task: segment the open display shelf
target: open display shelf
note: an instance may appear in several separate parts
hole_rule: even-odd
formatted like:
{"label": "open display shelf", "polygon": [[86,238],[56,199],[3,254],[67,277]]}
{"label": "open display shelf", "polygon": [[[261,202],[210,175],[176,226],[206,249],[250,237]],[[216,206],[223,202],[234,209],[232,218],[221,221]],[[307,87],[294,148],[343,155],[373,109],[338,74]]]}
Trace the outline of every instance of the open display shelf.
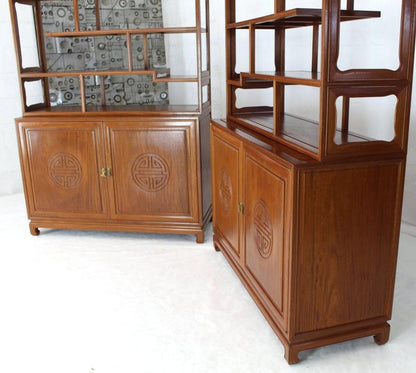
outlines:
{"label": "open display shelf", "polygon": [[[380,3],[381,10],[357,10],[353,0],[323,0],[321,9],[300,8],[286,9],[286,5],[295,1],[276,0],[267,2],[274,6],[274,13],[250,19],[240,15],[249,8],[258,15],[258,9],[246,0],[226,0],[227,116],[225,120],[212,120],[211,145],[214,247],[224,254],[285,347],[285,357],[289,364],[298,363],[300,351],[372,335],[377,344],[388,342],[396,266],[409,124],[415,43],[416,3],[412,0],[402,0],[397,5],[402,13],[386,12]],[[375,53],[374,46],[383,42],[380,32],[385,27],[397,27],[397,47]],[[377,66],[359,68],[348,60],[356,61],[347,52],[360,56],[364,67],[366,55]],[[398,57],[397,67],[378,66],[387,53]],[[360,23],[367,25],[369,32],[363,27],[349,28]],[[347,34],[352,31],[358,45]],[[372,26],[379,32],[370,32]]]}
{"label": "open display shelf", "polygon": [[[166,104],[164,111],[175,111],[175,104],[169,104],[169,88],[167,83],[194,83],[197,87],[192,89],[189,95],[194,96],[191,103],[181,103],[179,109],[192,113],[202,113],[202,105],[208,100],[203,98],[202,87],[208,88],[209,82],[208,62],[204,68],[201,64],[203,54],[208,54],[208,36],[207,27],[202,27],[201,15],[205,13],[206,4],[203,0],[204,12],[200,13],[201,5],[199,1],[194,4],[196,15],[194,26],[178,27],[163,27],[163,1],[147,2],[134,1],[129,3],[112,0],[108,2],[97,0],[92,3],[81,0],[31,0],[29,1],[10,1],[18,59],[23,101],[23,110],[27,114],[58,105],[56,101],[57,94],[52,87],[52,79],[73,79],[71,84],[62,85],[58,88],[70,95],[79,89],[79,104],[64,99],[63,106],[78,106],[82,112],[91,111],[92,107],[111,105],[121,105],[130,111],[130,105]],[[166,64],[168,43],[165,35],[175,35],[180,37],[186,34],[193,35],[193,45],[188,44],[183,52],[195,57],[195,69],[191,74],[171,74],[171,68]],[[31,58],[39,61],[38,66],[26,66],[22,52],[28,45],[21,45],[21,39],[27,36],[19,33],[19,13],[23,16],[21,22],[28,13],[33,13],[33,21],[32,28],[35,33],[36,45],[32,45],[33,50],[37,50],[37,56]],[[40,82],[42,94],[38,94],[39,103],[34,104],[28,103],[28,96],[25,82]],[[131,85],[127,79],[147,87],[140,87],[136,93],[137,99],[127,98]],[[103,88],[109,85],[116,85],[118,101],[112,101],[106,97],[113,93]],[[93,91],[100,104],[88,99],[89,91]],[[85,81],[87,76],[95,82],[92,87]],[[175,60],[172,50],[175,46],[170,47],[171,60]],[[123,80],[112,81],[111,77],[116,76]],[[186,1],[183,6],[186,7],[194,1]],[[61,67],[57,60],[66,60]],[[120,95],[120,84],[124,87]],[[147,27],[137,27],[136,23]],[[160,95],[162,99],[153,96]],[[184,85],[182,90],[188,89]],[[26,30],[22,23],[21,28]]]}
{"label": "open display shelf", "polygon": [[19,139],[21,161],[31,233],[39,235],[39,228],[58,228],[135,231],[188,234],[196,234],[198,243],[203,241],[203,231],[211,216],[209,151],[210,85],[209,56],[209,0],[164,1],[157,0],[9,0],[21,91],[23,117],[16,120]]}
{"label": "open display shelf", "polygon": [[[253,114],[240,114],[233,117],[234,122],[247,127],[254,131],[256,131],[265,136],[272,135],[279,137],[282,143],[300,149],[304,148],[314,153],[318,152],[319,146],[318,140],[320,128],[318,122],[314,122],[294,115],[286,114],[281,119],[279,129],[274,133],[274,122],[273,113],[257,113]],[[356,134],[349,132],[345,135],[341,130],[337,130],[334,139],[337,144],[349,143],[354,142],[372,141],[372,139]]]}
{"label": "open display shelf", "polygon": [[[320,58],[334,57],[327,49],[339,48],[339,30],[333,30],[334,35],[329,38],[327,35],[329,24],[322,26],[325,16],[320,9],[295,8],[290,10],[277,10],[274,14],[236,22],[228,11],[226,26],[229,44],[227,64],[228,118],[252,129],[257,126],[261,134],[286,144],[291,141],[296,148],[301,150],[304,143],[303,150],[315,159],[336,158],[345,150],[352,155],[351,143],[355,144],[356,154],[360,155],[367,150],[357,143],[371,140],[371,136],[355,133],[349,127],[349,103],[352,97],[376,97],[390,94],[398,96],[397,92],[403,82],[402,66],[395,72],[384,69],[354,69],[347,71],[340,71],[337,66],[337,60],[333,59],[323,64],[324,69],[319,69]],[[331,107],[331,117],[321,111],[319,120],[306,118],[302,130],[298,120],[285,120],[293,115],[290,111],[286,113],[285,106],[285,89],[290,86],[306,86],[318,88],[322,108],[328,95],[327,86],[336,85],[337,82],[348,84],[352,93],[344,91],[342,112],[337,114]],[[309,71],[285,70],[285,33],[288,29],[311,27],[311,67]],[[255,34],[259,30],[271,30],[275,38],[275,63],[276,71],[257,71],[256,45],[258,41]],[[264,106],[236,107],[236,95],[238,90],[262,89],[273,88],[273,102],[266,111]],[[347,9],[331,9],[332,4],[328,5],[327,11],[338,23],[370,19],[377,19],[381,17],[381,11],[354,10],[354,1],[347,3]],[[235,72],[237,40],[236,35],[238,30],[248,30],[248,71]],[[398,147],[404,150],[404,139],[401,135],[401,131],[397,131],[393,141],[378,141],[381,139],[372,139],[379,144],[379,151],[385,153],[396,152]],[[337,128],[328,128],[335,123],[336,115],[343,117],[343,124]],[[408,59],[409,52],[402,46],[401,53],[403,59]],[[372,87],[372,92],[365,92],[367,86]],[[318,122],[319,129],[310,124]],[[261,113],[260,117],[266,120],[259,119],[255,112]],[[327,42],[320,46],[326,37]],[[336,104],[331,102],[327,108]],[[269,115],[274,115],[271,122]],[[398,123],[402,118],[395,118]]]}

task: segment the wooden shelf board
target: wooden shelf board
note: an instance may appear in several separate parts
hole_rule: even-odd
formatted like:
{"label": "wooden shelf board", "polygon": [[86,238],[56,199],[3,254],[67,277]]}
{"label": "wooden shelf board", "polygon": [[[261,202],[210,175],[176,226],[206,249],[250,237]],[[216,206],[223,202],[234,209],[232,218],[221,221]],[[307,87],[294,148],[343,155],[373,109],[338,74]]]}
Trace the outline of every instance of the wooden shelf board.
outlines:
{"label": "wooden shelf board", "polygon": [[[319,123],[302,118],[289,114],[285,114],[283,120],[280,130],[277,137],[292,143],[299,145],[317,153],[319,145]],[[261,130],[266,133],[273,134],[274,122],[273,113],[243,113],[230,116],[240,122],[246,123],[251,127],[259,128]],[[350,143],[365,142],[374,140],[352,133],[344,134],[340,131],[336,131],[334,142],[339,145]]]}
{"label": "wooden shelf board", "polygon": [[240,73],[240,79],[228,80],[228,84],[238,86],[244,88],[261,88],[262,85],[266,87],[273,86],[272,82],[274,81],[282,83],[303,85],[319,87],[321,86],[321,74],[308,71],[290,71],[280,72],[276,71],[264,72],[256,71],[255,73],[243,72]]}
{"label": "wooden shelf board", "polygon": [[[45,37],[82,37],[86,36],[89,37],[111,35],[143,34],[170,33],[196,33],[199,29],[196,27],[169,27],[163,28],[151,28],[129,29],[104,29],[96,30],[74,31],[53,32],[49,33],[45,33]],[[200,29],[202,33],[205,30]]]}
{"label": "wooden shelf board", "polygon": [[118,115],[145,115],[154,116],[192,114],[199,114],[199,109],[198,105],[108,105],[104,106],[96,105],[86,105],[86,112],[83,112],[80,105],[69,105],[67,106],[63,105],[61,106],[57,106],[30,111],[25,112],[25,116],[35,116],[54,115],[61,116],[70,114],[91,115],[110,115],[115,112]]}
{"label": "wooden shelf board", "polygon": [[[251,25],[255,25],[258,28],[273,28],[277,27],[288,28],[310,26],[322,22],[322,9],[298,8],[279,12],[265,16],[228,24],[226,26],[227,29],[247,28]],[[377,18],[381,16],[380,11],[341,10],[340,19],[342,21],[356,20],[370,18]]]}
{"label": "wooden shelf board", "polygon": [[28,72],[20,74],[20,78],[36,78],[63,77],[96,76],[118,76],[141,75],[153,75],[153,81],[158,82],[198,82],[199,80],[197,76],[174,75],[170,75],[166,77],[156,77],[160,72],[157,70],[131,70],[133,71],[125,70],[85,70],[81,71],[64,71],[42,72]]}

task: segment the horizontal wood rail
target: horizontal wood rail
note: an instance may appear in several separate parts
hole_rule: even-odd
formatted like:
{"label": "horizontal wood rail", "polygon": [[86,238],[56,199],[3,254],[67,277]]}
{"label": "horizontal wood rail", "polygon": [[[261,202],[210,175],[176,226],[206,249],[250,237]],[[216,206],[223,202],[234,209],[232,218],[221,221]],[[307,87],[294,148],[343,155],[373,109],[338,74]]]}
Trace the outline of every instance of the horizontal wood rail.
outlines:
{"label": "horizontal wood rail", "polygon": [[144,35],[149,34],[154,34],[161,33],[165,34],[188,33],[197,33],[198,31],[205,32],[207,31],[204,29],[199,29],[196,27],[169,27],[165,28],[153,28],[131,29],[114,29],[102,30],[104,29],[96,30],[74,31],[69,31],[55,32],[45,33],[45,37],[92,37],[96,36],[117,35],[135,35],[140,34]]}
{"label": "horizontal wood rail", "polygon": [[59,77],[100,76],[112,76],[135,75],[153,75],[153,82],[198,82],[198,76],[170,76],[156,77],[160,72],[157,70],[134,70],[130,71],[126,70],[121,71],[119,70],[110,70],[102,71],[90,70],[88,71],[70,71],[48,72],[30,72],[21,74],[21,78],[39,78]]}

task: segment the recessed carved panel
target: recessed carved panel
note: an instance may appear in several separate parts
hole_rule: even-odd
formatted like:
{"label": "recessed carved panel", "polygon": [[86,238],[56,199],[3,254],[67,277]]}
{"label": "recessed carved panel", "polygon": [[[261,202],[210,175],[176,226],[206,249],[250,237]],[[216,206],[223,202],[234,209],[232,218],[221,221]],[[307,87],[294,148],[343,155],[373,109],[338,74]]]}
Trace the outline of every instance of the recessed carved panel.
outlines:
{"label": "recessed carved panel", "polygon": [[73,155],[69,153],[57,153],[50,157],[48,163],[48,167],[49,175],[54,184],[59,187],[65,189],[71,189],[75,188],[80,184],[82,177],[82,170],[81,165],[77,158]]}
{"label": "recessed carved panel", "polygon": [[226,168],[222,168],[221,171],[221,176],[219,189],[219,193],[221,204],[223,210],[226,215],[229,215],[231,208],[233,193],[231,179],[229,174]]}
{"label": "recessed carved panel", "polygon": [[146,153],[137,157],[132,167],[132,177],[137,186],[141,189],[148,192],[155,192],[161,190],[168,184],[170,173],[168,164],[161,156],[151,153]]}
{"label": "recessed carved panel", "polygon": [[257,248],[260,254],[263,258],[267,258],[271,255],[272,249],[273,239],[273,235],[272,224],[269,211],[267,206],[265,202],[260,198],[256,203],[254,209],[255,240]]}

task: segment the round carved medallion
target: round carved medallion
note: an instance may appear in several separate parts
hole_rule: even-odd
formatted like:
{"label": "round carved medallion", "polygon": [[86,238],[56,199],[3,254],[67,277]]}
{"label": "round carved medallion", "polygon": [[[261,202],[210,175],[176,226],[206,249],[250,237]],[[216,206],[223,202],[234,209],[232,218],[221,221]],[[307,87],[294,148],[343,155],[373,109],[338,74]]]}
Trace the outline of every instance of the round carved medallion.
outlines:
{"label": "round carved medallion", "polygon": [[272,224],[268,208],[265,202],[261,199],[259,199],[256,204],[254,208],[254,216],[255,238],[256,245],[258,250],[260,254],[263,258],[267,258],[271,255],[272,249],[273,239],[273,235]]}
{"label": "round carved medallion", "polygon": [[80,184],[82,176],[82,169],[80,163],[77,158],[73,155],[69,153],[57,153],[50,157],[48,163],[48,167],[49,175],[54,184],[59,187],[65,189],[71,189],[75,188]]}
{"label": "round carved medallion", "polygon": [[225,168],[222,168],[220,178],[219,195],[222,207],[224,211],[224,213],[228,215],[230,213],[232,200],[232,188],[231,179],[228,172]]}
{"label": "round carved medallion", "polygon": [[131,169],[133,180],[140,189],[150,192],[155,192],[161,190],[167,185],[169,178],[169,168],[167,162],[159,155],[151,153],[146,153],[137,157]]}

